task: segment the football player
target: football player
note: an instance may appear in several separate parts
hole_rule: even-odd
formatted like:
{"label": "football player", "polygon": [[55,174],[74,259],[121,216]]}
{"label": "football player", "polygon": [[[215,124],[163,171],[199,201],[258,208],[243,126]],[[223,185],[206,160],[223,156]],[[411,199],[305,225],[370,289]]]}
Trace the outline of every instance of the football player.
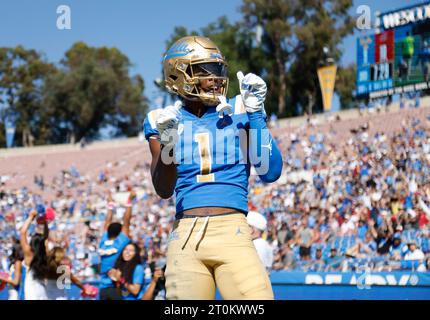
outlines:
{"label": "football player", "polygon": [[227,63],[217,46],[208,37],[190,36],[178,40],[164,55],[164,74],[166,88],[180,97],[174,105],[149,112],[144,122],[145,137],[149,142],[152,158],[151,171],[154,188],[160,197],[167,199],[176,193],[176,219],[169,237],[167,253],[166,282],[167,299],[215,299],[216,286],[224,299],[273,299],[273,293],[267,273],[260,260],[252,241],[250,228],[247,223],[246,216],[248,209],[248,180],[252,165],[262,181],[268,183],[276,181],[282,172],[282,157],[276,144],[267,128],[264,104],[267,88],[265,82],[259,77],[251,73],[244,76],[242,72],[238,73],[241,94],[231,99],[226,98],[228,86]]}

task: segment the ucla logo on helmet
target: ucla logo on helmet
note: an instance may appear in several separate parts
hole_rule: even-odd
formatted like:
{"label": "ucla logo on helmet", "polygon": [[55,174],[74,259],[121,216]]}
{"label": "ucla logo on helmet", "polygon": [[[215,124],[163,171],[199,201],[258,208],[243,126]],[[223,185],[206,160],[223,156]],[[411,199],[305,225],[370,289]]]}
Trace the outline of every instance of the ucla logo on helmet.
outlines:
{"label": "ucla logo on helmet", "polygon": [[211,58],[222,59],[223,59],[222,55],[218,53],[211,53],[210,56]]}
{"label": "ucla logo on helmet", "polygon": [[175,57],[184,56],[185,56],[192,51],[192,50],[188,48],[188,44],[185,42],[178,42],[180,43],[175,43],[166,53],[166,54],[163,60]]}

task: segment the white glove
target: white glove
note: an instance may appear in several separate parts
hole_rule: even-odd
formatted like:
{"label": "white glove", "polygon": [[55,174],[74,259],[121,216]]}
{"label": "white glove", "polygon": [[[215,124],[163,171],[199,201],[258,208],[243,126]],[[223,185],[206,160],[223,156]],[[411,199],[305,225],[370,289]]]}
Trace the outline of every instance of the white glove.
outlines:
{"label": "white glove", "polygon": [[222,95],[221,95],[217,97],[220,101],[220,105],[219,103],[215,110],[219,113],[219,118],[223,118],[226,112],[230,117],[233,115],[233,109],[231,105],[227,103],[226,97]]}
{"label": "white glove", "polygon": [[175,144],[178,139],[178,127],[181,116],[180,110],[182,106],[182,101],[176,101],[173,106],[171,105],[164,108],[160,113],[156,121],[156,127],[159,132],[160,143],[164,145]]}
{"label": "white glove", "polygon": [[237,76],[239,83],[241,95],[245,108],[247,112],[252,113],[263,110],[264,113],[264,103],[267,91],[267,86],[264,80],[255,74],[249,73],[245,76],[243,75],[242,71],[237,72]]}

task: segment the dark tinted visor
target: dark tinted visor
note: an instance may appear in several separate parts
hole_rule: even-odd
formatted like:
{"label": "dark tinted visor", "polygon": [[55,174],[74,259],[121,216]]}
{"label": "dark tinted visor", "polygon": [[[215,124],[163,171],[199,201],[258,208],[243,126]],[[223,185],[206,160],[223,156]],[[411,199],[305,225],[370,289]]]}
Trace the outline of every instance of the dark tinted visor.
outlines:
{"label": "dark tinted visor", "polygon": [[226,77],[227,75],[227,69],[224,63],[211,62],[213,63],[205,63],[194,65],[192,67],[194,76],[198,75],[199,76],[211,76]]}

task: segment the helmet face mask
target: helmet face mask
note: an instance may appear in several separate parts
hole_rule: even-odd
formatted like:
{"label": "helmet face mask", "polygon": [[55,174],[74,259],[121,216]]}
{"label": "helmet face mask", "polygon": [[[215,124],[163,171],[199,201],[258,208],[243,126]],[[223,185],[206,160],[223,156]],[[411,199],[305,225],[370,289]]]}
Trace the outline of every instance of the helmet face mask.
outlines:
{"label": "helmet face mask", "polygon": [[202,37],[193,36],[183,38],[179,40],[166,52],[163,65],[166,88],[171,92],[191,101],[200,101],[206,105],[215,105],[219,103],[218,95],[226,96],[228,88],[228,84],[227,65],[220,51],[210,39]]}

